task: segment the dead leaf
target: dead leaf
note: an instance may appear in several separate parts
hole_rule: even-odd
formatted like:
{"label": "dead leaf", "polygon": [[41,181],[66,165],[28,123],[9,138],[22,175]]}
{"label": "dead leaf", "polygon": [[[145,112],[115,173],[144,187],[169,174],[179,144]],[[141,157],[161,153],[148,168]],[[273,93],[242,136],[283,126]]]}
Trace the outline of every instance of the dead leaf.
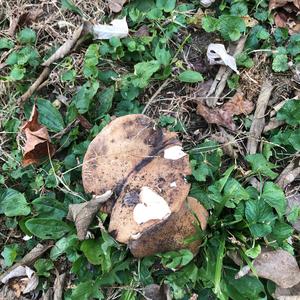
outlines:
{"label": "dead leaf", "polygon": [[246,25],[246,26],[251,28],[257,25],[258,24],[260,23],[255,19],[251,17],[248,15],[240,17],[244,20],[244,21]]}
{"label": "dead leaf", "polygon": [[300,8],[300,0],[270,0],[269,5],[269,10],[272,10],[277,8],[282,7],[289,3],[293,3],[299,10]]}
{"label": "dead leaf", "polygon": [[59,274],[57,270],[56,273],[57,271],[55,282],[54,280],[54,285],[53,289],[54,291],[53,300],[62,300],[63,298],[64,287],[66,279],[67,273],[65,273]]}
{"label": "dead leaf", "polygon": [[139,37],[147,36],[151,35],[149,33],[149,29],[147,25],[142,25],[134,34],[134,36]]}
{"label": "dead leaf", "polygon": [[26,141],[24,147],[24,151],[22,163],[24,167],[33,164],[38,164],[45,158],[53,155],[55,150],[54,145],[51,143],[47,128],[38,123],[38,111],[36,105],[34,105],[33,108],[30,119],[25,123],[21,129],[25,133]]}
{"label": "dead leaf", "polygon": [[168,285],[164,284],[161,286],[160,286],[156,284],[149,284],[151,285],[147,285],[143,290],[144,299],[151,300],[169,300],[173,299],[171,297],[170,289]]}
{"label": "dead leaf", "polygon": [[229,67],[238,74],[240,73],[238,72],[236,62],[234,57],[228,54],[223,44],[216,44],[212,43],[208,45],[207,53],[207,57],[211,65],[215,65],[216,64],[221,65],[225,65]]}
{"label": "dead leaf", "polygon": [[126,17],[125,17],[121,19],[115,19],[109,24],[101,24],[93,25],[92,30],[94,37],[94,39],[101,39],[99,40],[105,39],[109,39],[113,37],[119,38],[123,38],[127,36],[128,36],[129,32],[128,26],[127,24]]}
{"label": "dead leaf", "polygon": [[111,197],[112,193],[111,191],[108,191],[102,195],[95,196],[92,200],[83,203],[77,204],[73,204],[69,205],[69,211],[67,217],[67,219],[74,222],[77,230],[77,235],[79,240],[85,240],[88,228],[92,221],[94,217],[103,203],[105,202]]}
{"label": "dead leaf", "polygon": [[108,5],[111,11],[115,13],[117,13],[121,11],[123,7],[123,5],[128,1],[126,0],[109,0],[109,1]]}
{"label": "dead leaf", "polygon": [[287,289],[277,286],[274,294],[273,295],[274,298],[280,300],[299,300],[300,298],[300,283],[298,283],[298,284],[292,287]]}
{"label": "dead leaf", "polygon": [[26,266],[18,266],[10,272],[4,277],[1,280],[2,283],[7,284],[9,283],[10,286],[14,291],[17,297],[18,297],[22,294],[20,293],[25,294],[35,290],[38,285],[39,281],[38,277],[33,270]]}
{"label": "dead leaf", "polygon": [[200,115],[210,124],[216,124],[233,130],[237,129],[233,121],[232,117],[235,115],[245,114],[246,115],[250,114],[254,110],[254,105],[251,101],[245,100],[241,93],[237,92],[231,99],[220,108],[216,108],[212,109],[201,103],[198,103],[196,112]]}
{"label": "dead leaf", "polygon": [[297,263],[296,259],[288,252],[283,250],[276,250],[262,253],[255,259],[253,264],[258,276],[264,278],[268,279],[276,283],[280,287],[284,288],[288,288],[292,287],[300,282],[300,270]]}
{"label": "dead leaf", "polygon": [[[294,208],[296,207],[300,208],[300,193],[293,195],[287,197],[287,214]],[[300,232],[300,216],[296,222],[292,224],[295,230],[298,230],[296,231]]]}

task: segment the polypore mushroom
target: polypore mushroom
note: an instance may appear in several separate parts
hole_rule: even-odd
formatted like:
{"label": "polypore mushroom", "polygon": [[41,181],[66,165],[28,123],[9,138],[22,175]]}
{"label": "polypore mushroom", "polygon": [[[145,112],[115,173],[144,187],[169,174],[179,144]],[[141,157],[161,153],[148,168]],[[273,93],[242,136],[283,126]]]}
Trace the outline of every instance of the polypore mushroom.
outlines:
{"label": "polypore mushroom", "polygon": [[[144,239],[148,231],[155,228],[159,228],[158,235],[161,230],[160,224],[170,224],[171,220],[176,219],[175,215],[187,215],[184,203],[191,185],[186,181],[186,176],[191,174],[188,156],[182,150],[182,146],[177,137],[176,133],[157,127],[154,121],[145,115],[128,115],[114,120],[101,131],[91,143],[84,158],[82,174],[85,191],[97,196],[102,194],[109,190],[113,191],[113,196],[99,209],[111,214],[110,218],[109,231],[119,242],[130,244],[132,249],[138,249],[138,242],[140,238]],[[180,230],[182,237],[186,232],[190,232],[194,230]],[[144,253],[154,253],[145,249]],[[156,252],[163,251],[154,247]],[[163,246],[162,249],[174,249]],[[133,250],[138,253],[142,250]],[[194,228],[191,222],[190,228]]]}

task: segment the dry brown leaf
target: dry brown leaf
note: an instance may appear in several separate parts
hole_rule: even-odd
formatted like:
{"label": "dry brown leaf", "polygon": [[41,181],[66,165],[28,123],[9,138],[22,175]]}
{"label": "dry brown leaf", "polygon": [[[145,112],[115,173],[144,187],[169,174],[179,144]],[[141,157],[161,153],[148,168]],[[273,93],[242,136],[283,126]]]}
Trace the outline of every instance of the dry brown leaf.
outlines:
{"label": "dry brown leaf", "polygon": [[30,119],[25,123],[21,129],[25,133],[26,141],[24,147],[24,151],[23,158],[22,162],[23,166],[27,166],[31,164],[38,164],[45,158],[53,155],[55,150],[54,145],[51,143],[47,128],[38,123],[38,111],[36,105],[34,105],[33,108]]}
{"label": "dry brown leaf", "polygon": [[277,8],[282,7],[288,4],[288,3],[292,3],[293,4],[299,9],[300,9],[300,0],[270,0],[269,5],[269,10],[272,10]]}
{"label": "dry brown leaf", "polygon": [[251,101],[245,100],[241,93],[237,92],[231,99],[220,108],[211,109],[201,103],[198,103],[197,110],[197,114],[201,115],[208,123],[223,126],[232,130],[235,130],[236,128],[232,118],[234,115],[238,115],[243,114],[247,115],[253,111],[254,105]]}
{"label": "dry brown leaf", "polygon": [[105,202],[109,199],[112,194],[112,191],[108,191],[102,195],[96,196],[91,200],[83,203],[77,204],[73,204],[69,205],[69,210],[68,214],[67,219],[75,222],[76,229],[77,231],[77,235],[79,240],[85,240],[88,228],[91,223],[94,217],[99,210],[101,206]]}
{"label": "dry brown leaf", "polygon": [[128,1],[126,0],[110,0],[107,2],[109,2],[108,4],[109,8],[112,12],[117,13],[121,11],[123,7],[123,5]]}
{"label": "dry brown leaf", "polygon": [[277,286],[275,292],[273,296],[275,299],[282,300],[299,300],[300,298],[300,284],[298,284],[290,288],[286,289]]}
{"label": "dry brown leaf", "polygon": [[146,25],[142,25],[134,34],[134,36],[138,37],[149,36],[149,27]]}
{"label": "dry brown leaf", "polygon": [[292,287],[300,282],[300,270],[297,263],[296,259],[288,252],[283,250],[276,250],[262,253],[256,258],[253,264],[258,276],[264,278],[268,279],[276,283],[280,287],[284,288],[288,288]]}

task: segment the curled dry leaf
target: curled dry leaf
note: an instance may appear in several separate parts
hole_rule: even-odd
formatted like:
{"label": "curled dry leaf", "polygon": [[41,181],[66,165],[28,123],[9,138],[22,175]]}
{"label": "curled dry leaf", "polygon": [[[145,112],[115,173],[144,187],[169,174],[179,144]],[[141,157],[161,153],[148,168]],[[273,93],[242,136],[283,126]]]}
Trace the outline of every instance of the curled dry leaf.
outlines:
{"label": "curled dry leaf", "polygon": [[123,7],[123,5],[128,1],[126,0],[109,0],[108,3],[109,8],[112,12],[117,13],[121,11]]}
{"label": "curled dry leaf", "polygon": [[223,44],[216,44],[212,43],[208,45],[207,53],[207,57],[209,61],[210,64],[214,65],[216,64],[221,65],[225,65],[229,67],[235,72],[238,74],[240,73],[238,72],[236,62],[234,57],[228,54]]}
{"label": "curled dry leaf", "polygon": [[21,293],[24,294],[28,293],[36,289],[37,285],[38,287],[39,280],[37,276],[33,270],[26,266],[18,266],[1,279],[1,282],[5,284],[9,284],[11,288],[15,291],[16,295],[16,296],[20,296]]}
{"label": "curled dry leaf", "polygon": [[77,234],[79,240],[85,240],[88,228],[91,223],[94,217],[99,210],[99,209],[103,204],[105,202],[111,197],[112,193],[110,190],[101,195],[93,196],[92,200],[83,203],[77,204],[73,204],[69,205],[69,211],[67,217],[68,220],[74,221],[76,226]]}
{"label": "curled dry leaf", "polygon": [[212,109],[201,103],[198,103],[196,112],[204,118],[208,123],[223,126],[232,130],[235,130],[236,128],[232,118],[234,115],[238,115],[242,114],[247,115],[251,113],[254,109],[254,105],[251,101],[245,100],[241,93],[237,92],[233,97],[220,108],[216,108]]}
{"label": "curled dry leaf", "polygon": [[262,253],[255,259],[253,265],[256,271],[258,276],[264,278],[268,279],[276,283],[280,287],[285,288],[289,288],[294,286],[300,282],[300,270],[297,263],[296,259],[288,252],[283,250],[276,250]]}
{"label": "curled dry leaf", "polygon": [[38,123],[38,111],[36,105],[34,105],[33,108],[30,119],[25,123],[21,129],[25,133],[26,141],[24,147],[23,159],[22,162],[23,166],[27,166],[31,164],[37,164],[47,157],[51,156],[55,153],[54,145],[51,143],[47,128]]}
{"label": "curled dry leaf", "polygon": [[[129,244],[133,255],[142,256],[164,251],[177,249],[190,246],[183,245],[183,236],[186,237],[193,233],[194,227],[191,221],[181,226],[180,241],[170,239],[170,228],[176,228],[174,222],[178,219],[178,215],[188,215],[184,203],[189,191],[190,185],[184,178],[191,173],[188,156],[184,156],[175,160],[164,158],[164,151],[174,146],[182,147],[177,138],[176,133],[158,128],[153,120],[144,115],[128,115],[114,120],[102,130],[90,145],[84,158],[82,174],[85,191],[94,194],[100,194],[107,190],[113,190],[113,195],[105,204],[101,206],[101,210],[111,214],[109,232],[120,242]],[[163,234],[163,227],[158,225],[167,223],[168,239],[159,237]],[[150,238],[154,231],[159,233],[154,238]],[[140,238],[144,241],[148,236],[148,243],[139,242]],[[145,202],[150,209],[145,211]]]}
{"label": "curled dry leaf", "polygon": [[127,24],[126,17],[125,17],[121,19],[117,19],[113,20],[110,24],[100,24],[94,25],[92,26],[92,30],[94,37],[94,39],[98,39],[102,40],[105,39],[109,39],[113,37],[119,38],[123,38],[127,36],[128,36],[129,32],[128,26]]}

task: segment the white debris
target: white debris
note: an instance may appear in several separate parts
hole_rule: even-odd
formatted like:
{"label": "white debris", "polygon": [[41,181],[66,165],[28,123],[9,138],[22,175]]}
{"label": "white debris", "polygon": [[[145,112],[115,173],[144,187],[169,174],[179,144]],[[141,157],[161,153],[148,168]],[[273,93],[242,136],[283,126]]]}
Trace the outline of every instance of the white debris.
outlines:
{"label": "white debris", "polygon": [[126,16],[122,19],[117,19],[113,20],[110,24],[101,24],[93,25],[92,32],[93,30],[94,39],[109,39],[113,37],[119,38],[123,38],[127,36],[128,36],[129,32],[128,25],[126,20]]}
{"label": "white debris", "polygon": [[209,7],[211,4],[215,2],[215,0],[200,0],[201,5],[205,7]]}
{"label": "white debris", "polygon": [[175,181],[171,183],[170,186],[171,187],[177,187],[176,181]]}
{"label": "white debris", "polygon": [[139,199],[141,203],[138,203],[135,207],[133,213],[133,217],[136,223],[142,224],[150,220],[162,220],[168,217],[171,213],[170,207],[166,201],[159,195],[154,191],[148,187],[142,187],[141,191],[139,195]]}
{"label": "white debris", "polygon": [[180,159],[185,156],[187,155],[183,150],[182,152],[182,147],[177,145],[178,146],[173,146],[164,150],[164,157],[165,159],[176,160]]}
{"label": "white debris", "polygon": [[130,237],[134,240],[138,239],[141,235],[141,233],[139,232],[135,234],[130,235],[132,236]]}
{"label": "white debris", "polygon": [[235,58],[227,53],[225,48],[223,44],[218,44],[210,43],[208,47],[207,52],[207,56],[210,64],[215,65],[213,64],[218,64],[225,65],[229,67],[238,74],[240,73],[238,72]]}
{"label": "white debris", "polygon": [[38,277],[33,270],[26,266],[19,266],[15,268],[4,277],[1,281],[3,284],[7,284],[10,279],[20,277],[26,277],[28,278],[19,279],[27,283],[23,291],[22,292],[23,294],[28,293],[34,290],[35,290],[38,285],[39,281]]}

